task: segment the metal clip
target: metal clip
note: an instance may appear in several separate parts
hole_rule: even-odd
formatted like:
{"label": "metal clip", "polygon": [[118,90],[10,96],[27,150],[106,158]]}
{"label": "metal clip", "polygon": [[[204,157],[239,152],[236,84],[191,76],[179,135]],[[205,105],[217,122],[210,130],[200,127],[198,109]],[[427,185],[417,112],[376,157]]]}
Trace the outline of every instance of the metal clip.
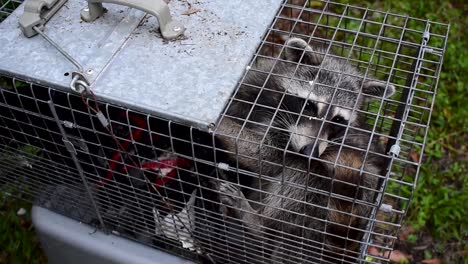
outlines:
{"label": "metal clip", "polygon": [[36,27],[41,30],[42,30],[46,22],[48,22],[53,15],[69,0],[28,0],[25,4],[24,8],[24,12],[19,19],[19,24],[22,31],[25,36],[29,38],[34,36],[38,33],[33,29]]}
{"label": "metal clip", "polygon": [[391,212],[393,208],[392,205],[386,204],[381,204],[380,208],[378,209],[384,212],[389,213]]}
{"label": "metal clip", "polygon": [[430,24],[427,24],[426,28],[423,34],[423,38],[426,42],[429,41],[430,37]]}
{"label": "metal clip", "polygon": [[401,149],[399,145],[397,144],[393,144],[395,145],[392,145],[389,151],[389,154],[395,157],[397,157],[399,154]]}
{"label": "metal clip", "polygon": [[100,122],[104,127],[108,127],[109,125],[109,121],[107,119],[101,111],[100,111],[96,113],[96,115],[98,118],[98,119]]}
{"label": "metal clip", "polygon": [[75,126],[76,125],[72,122],[68,121],[63,121],[63,125],[68,128],[74,128]]}
{"label": "metal clip", "polygon": [[220,162],[220,163],[217,164],[217,167],[222,170],[227,171],[231,170],[230,169],[230,166],[228,164]]}

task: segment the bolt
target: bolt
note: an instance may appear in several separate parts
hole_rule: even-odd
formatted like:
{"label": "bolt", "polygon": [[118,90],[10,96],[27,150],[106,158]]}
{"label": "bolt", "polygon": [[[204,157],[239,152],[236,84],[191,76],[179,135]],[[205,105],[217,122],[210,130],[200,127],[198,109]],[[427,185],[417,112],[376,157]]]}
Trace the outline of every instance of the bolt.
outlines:
{"label": "bolt", "polygon": [[174,26],[173,29],[173,31],[178,32],[182,30],[183,29],[179,26]]}
{"label": "bolt", "polygon": [[89,75],[93,74],[94,71],[92,69],[88,69],[87,72],[87,74],[91,74]]}
{"label": "bolt", "polygon": [[214,123],[210,123],[208,126],[208,131],[211,135],[213,133],[215,128],[215,124]]}
{"label": "bolt", "polygon": [[89,8],[83,8],[84,13],[85,12],[89,12]]}

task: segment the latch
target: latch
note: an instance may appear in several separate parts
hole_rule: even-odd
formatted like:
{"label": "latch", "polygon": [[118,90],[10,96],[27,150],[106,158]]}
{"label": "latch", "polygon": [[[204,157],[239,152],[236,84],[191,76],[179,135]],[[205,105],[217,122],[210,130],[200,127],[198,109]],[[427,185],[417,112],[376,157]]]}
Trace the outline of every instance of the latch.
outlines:
{"label": "latch", "polygon": [[88,93],[90,84],[84,73],[84,70],[81,64],[76,60],[58,44],[54,41],[43,31],[45,24],[68,0],[27,0],[24,7],[24,12],[19,19],[19,24],[21,29],[26,37],[32,37],[38,34],[51,44],[55,48],[69,61],[78,68],[78,71],[72,71],[72,80],[69,87],[74,91],[80,93]]}
{"label": "latch", "polygon": [[53,15],[69,0],[28,0],[25,4],[24,8],[24,12],[21,16],[19,20],[19,24],[22,31],[25,36],[29,38],[35,36],[38,32],[33,28],[35,27],[40,30],[42,30],[46,22],[48,22]]}

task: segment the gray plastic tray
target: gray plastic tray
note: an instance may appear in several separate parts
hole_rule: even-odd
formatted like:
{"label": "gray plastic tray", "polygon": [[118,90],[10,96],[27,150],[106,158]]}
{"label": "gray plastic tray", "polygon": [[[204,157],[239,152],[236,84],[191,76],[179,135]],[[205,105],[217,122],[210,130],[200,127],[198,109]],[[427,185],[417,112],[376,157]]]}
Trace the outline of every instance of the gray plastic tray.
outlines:
{"label": "gray plastic tray", "polygon": [[39,238],[47,256],[49,264],[80,264],[84,263],[89,264],[165,264],[169,263],[174,264],[192,264],[193,262],[178,257],[134,242],[111,234],[107,235],[92,227],[55,213],[46,209],[34,205],[32,212],[32,219]]}

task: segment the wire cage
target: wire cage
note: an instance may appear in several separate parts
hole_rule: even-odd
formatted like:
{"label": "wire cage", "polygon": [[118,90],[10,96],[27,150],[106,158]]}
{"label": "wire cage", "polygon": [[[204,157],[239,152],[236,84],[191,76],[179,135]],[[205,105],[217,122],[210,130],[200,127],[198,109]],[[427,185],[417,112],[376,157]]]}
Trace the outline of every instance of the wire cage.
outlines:
{"label": "wire cage", "polygon": [[[85,95],[45,86],[0,71],[0,190],[5,194],[21,198],[83,222],[156,248],[200,262],[219,263],[386,263],[393,248],[416,183],[426,136],[445,48],[449,26],[442,23],[327,1],[288,0],[282,4],[216,124],[208,131],[103,100],[91,94]],[[0,22],[22,2],[0,0]]]}

